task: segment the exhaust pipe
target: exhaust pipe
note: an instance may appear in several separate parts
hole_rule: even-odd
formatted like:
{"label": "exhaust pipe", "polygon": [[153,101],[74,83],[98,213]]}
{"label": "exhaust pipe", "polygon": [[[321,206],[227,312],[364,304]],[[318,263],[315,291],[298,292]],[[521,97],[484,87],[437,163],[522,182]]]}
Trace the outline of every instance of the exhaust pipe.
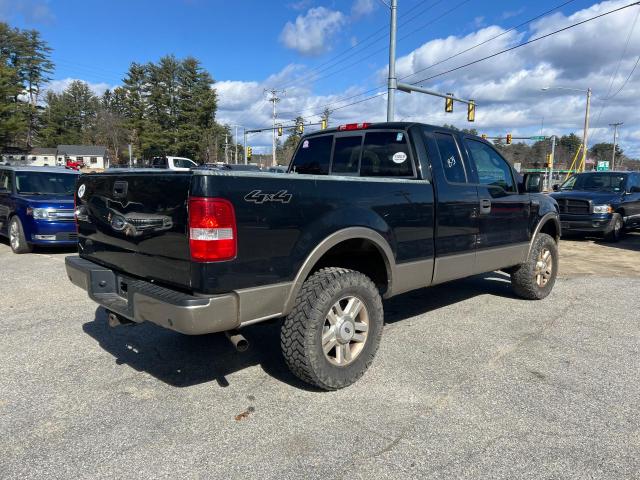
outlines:
{"label": "exhaust pipe", "polygon": [[249,347],[249,343],[247,339],[237,330],[232,330],[228,331],[224,331],[226,336],[233,345],[238,352],[245,352]]}
{"label": "exhaust pipe", "polygon": [[120,326],[134,323],[134,322],[111,311],[107,311],[107,322],[110,327],[114,328]]}

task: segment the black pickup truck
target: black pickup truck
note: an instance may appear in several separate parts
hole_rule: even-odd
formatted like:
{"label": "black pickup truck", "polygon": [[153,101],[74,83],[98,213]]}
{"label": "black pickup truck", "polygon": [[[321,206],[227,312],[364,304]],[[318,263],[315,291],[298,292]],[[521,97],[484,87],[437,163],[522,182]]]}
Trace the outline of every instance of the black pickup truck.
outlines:
{"label": "black pickup truck", "polygon": [[554,191],[551,195],[558,203],[563,234],[586,235],[595,235],[604,237],[607,241],[616,242],[620,239],[625,230],[640,228],[640,173],[603,171],[604,172],[586,172],[577,174],[569,178],[560,186],[554,186]]}
{"label": "black pickup truck", "polygon": [[439,127],[413,123],[352,124],[303,136],[286,174],[199,170],[172,172],[154,170],[116,171],[80,176],[76,191],[79,256],[66,257],[66,270],[71,281],[109,311],[110,324],[147,321],[188,335],[226,332],[237,345],[244,342],[238,328],[282,316],[281,345],[286,363],[298,377],[323,389],[339,389],[356,381],[372,362],[381,337],[383,322],[382,300],[411,290],[502,268],[510,274],[515,293],[525,299],[542,299],[552,290],[558,270],[557,241],[561,233],[556,201],[540,192],[540,177],[533,175],[520,180],[510,166],[489,143],[480,138]]}

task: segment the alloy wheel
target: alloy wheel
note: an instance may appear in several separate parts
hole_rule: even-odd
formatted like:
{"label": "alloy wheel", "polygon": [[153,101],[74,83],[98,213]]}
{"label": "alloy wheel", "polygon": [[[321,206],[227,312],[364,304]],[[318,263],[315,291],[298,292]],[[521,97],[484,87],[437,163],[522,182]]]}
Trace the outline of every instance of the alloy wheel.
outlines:
{"label": "alloy wheel", "polygon": [[366,306],[360,298],[353,296],[346,296],[335,303],[329,310],[326,316],[322,332],[322,346],[325,357],[331,364],[342,367],[351,364],[361,353],[366,343],[369,329],[369,317]]}
{"label": "alloy wheel", "polygon": [[546,248],[543,248],[538,257],[534,271],[536,282],[539,287],[544,287],[548,282],[551,278],[553,273],[553,258],[552,254],[550,250]]}

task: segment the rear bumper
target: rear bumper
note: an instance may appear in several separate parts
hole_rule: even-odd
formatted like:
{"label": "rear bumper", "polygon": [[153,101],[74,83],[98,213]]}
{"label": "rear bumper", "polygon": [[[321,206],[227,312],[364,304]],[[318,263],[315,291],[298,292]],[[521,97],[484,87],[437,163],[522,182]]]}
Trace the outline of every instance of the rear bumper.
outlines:
{"label": "rear bumper", "polygon": [[560,215],[562,233],[566,233],[605,234],[611,231],[613,227],[613,214],[589,215]]}
{"label": "rear bumper", "polygon": [[119,274],[109,269],[77,256],[70,256],[65,259],[67,275],[73,284],[87,291],[89,297],[107,309],[137,323],[149,321],[163,327],[188,335],[195,335],[225,331],[239,326],[238,303],[237,295],[233,294],[210,296],[192,296]]}

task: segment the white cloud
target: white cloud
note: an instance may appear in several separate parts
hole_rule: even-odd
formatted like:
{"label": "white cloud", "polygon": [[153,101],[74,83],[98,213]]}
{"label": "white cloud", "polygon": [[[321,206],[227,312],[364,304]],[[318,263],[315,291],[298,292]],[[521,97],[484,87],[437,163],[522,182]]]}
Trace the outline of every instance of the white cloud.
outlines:
{"label": "white cloud", "polygon": [[367,15],[373,12],[377,5],[374,0],[355,0],[352,9],[352,16],[356,18],[362,17]]}
{"label": "white cloud", "polygon": [[324,7],[311,8],[305,15],[299,15],[294,22],[287,22],[282,31],[280,37],[281,42],[288,48],[295,50],[304,55],[313,56],[321,54],[329,50],[332,38],[346,22],[346,18],[342,12],[331,10]]}
{"label": "white cloud", "polygon": [[49,6],[48,0],[0,0],[0,20],[5,21],[9,21],[19,17],[23,18],[28,24],[49,24],[54,23],[55,17]]}
{"label": "white cloud", "polygon": [[80,79],[72,78],[68,78],[63,79],[53,80],[46,85],[45,90],[50,90],[56,93],[60,93],[66,89],[74,81],[79,80],[85,82],[93,92],[95,95],[99,96],[103,94],[105,90],[113,88],[107,83],[103,82],[95,83],[90,82]]}

